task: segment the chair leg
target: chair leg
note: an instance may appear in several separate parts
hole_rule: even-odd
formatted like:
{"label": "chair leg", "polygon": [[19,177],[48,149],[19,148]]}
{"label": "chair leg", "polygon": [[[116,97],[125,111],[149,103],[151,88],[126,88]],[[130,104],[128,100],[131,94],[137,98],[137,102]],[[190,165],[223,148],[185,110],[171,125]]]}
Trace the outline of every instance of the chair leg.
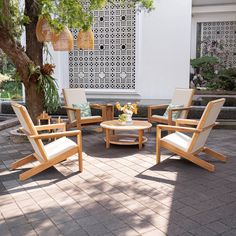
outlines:
{"label": "chair leg", "polygon": [[156,131],[156,164],[159,164],[160,162],[161,153],[160,152],[160,148],[161,144],[160,146],[161,132],[161,128],[160,130],[157,126]]}
{"label": "chair leg", "polygon": [[43,163],[44,164],[39,164],[38,166],[31,168],[33,169],[28,170],[23,173],[19,175],[19,179],[22,181],[23,181],[39,173],[52,166],[53,166],[53,164]]}
{"label": "chair leg", "polygon": [[82,127],[80,123],[77,122],[77,129],[80,130],[81,130]]}
{"label": "chair leg", "polygon": [[13,170],[26,164],[32,161],[36,160],[36,159],[33,154],[31,154],[11,164],[11,169]]}
{"label": "chair leg", "polygon": [[[148,122],[152,124],[151,116],[152,115],[148,114]],[[152,128],[151,126],[149,129],[148,127],[148,132],[151,132]],[[150,112],[149,111],[149,113],[150,113]]]}
{"label": "chair leg", "polygon": [[79,150],[78,155],[79,169],[80,172],[84,171],[83,170],[83,162],[82,155],[82,151]]}
{"label": "chair leg", "polygon": [[203,147],[205,148],[201,151],[219,160],[223,162],[226,162],[227,158],[227,157],[209,148],[205,147]]}
{"label": "chair leg", "polygon": [[213,172],[215,170],[215,166],[214,165],[207,162],[201,159],[200,158],[198,155],[194,154],[194,155],[189,153],[185,153],[181,155],[183,157],[197,165],[211,172]]}
{"label": "chair leg", "polygon": [[83,165],[82,150],[82,136],[80,135],[78,136],[77,137],[78,151],[78,157],[79,171],[82,172],[83,170]]}

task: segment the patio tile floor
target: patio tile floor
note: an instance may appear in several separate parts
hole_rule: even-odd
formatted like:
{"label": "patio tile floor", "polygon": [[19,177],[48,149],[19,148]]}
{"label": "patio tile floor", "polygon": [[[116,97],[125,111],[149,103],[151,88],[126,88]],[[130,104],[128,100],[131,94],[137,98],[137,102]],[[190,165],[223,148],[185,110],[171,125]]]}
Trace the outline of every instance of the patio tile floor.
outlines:
{"label": "patio tile floor", "polygon": [[162,152],[162,159],[167,159],[159,165],[155,166],[155,131],[145,134],[149,140],[141,151],[135,146],[119,146],[111,145],[111,149],[106,149],[103,139],[103,134],[96,132],[96,126],[83,129],[84,173],[78,173],[77,157],[73,157],[24,182],[18,181],[18,175],[32,163],[16,171],[10,171],[9,166],[13,161],[30,153],[31,149],[30,144],[12,144],[9,139],[9,129],[0,132],[0,235],[51,235],[89,235],[94,236],[99,235],[103,236],[116,235],[140,235],[149,236],[168,235],[172,236],[179,235],[236,235],[236,169],[235,144],[236,130],[213,130],[209,140],[208,145],[228,156],[228,162],[224,164],[205,156],[202,157],[216,164],[216,170],[213,174],[206,171],[185,160],[180,159],[164,150]]}

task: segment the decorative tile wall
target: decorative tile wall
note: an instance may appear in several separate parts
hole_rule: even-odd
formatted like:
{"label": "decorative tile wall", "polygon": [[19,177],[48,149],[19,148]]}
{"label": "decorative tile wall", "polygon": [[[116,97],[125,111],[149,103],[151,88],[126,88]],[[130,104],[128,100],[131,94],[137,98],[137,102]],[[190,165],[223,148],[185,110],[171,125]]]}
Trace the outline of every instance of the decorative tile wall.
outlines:
{"label": "decorative tile wall", "polygon": [[229,53],[229,55],[227,61],[227,65],[236,67],[236,21],[226,21],[224,22],[205,22],[201,23],[201,39],[204,41],[210,39],[211,41],[216,40],[223,40],[225,48]]}
{"label": "decorative tile wall", "polygon": [[73,51],[69,53],[69,84],[71,88],[102,89],[135,89],[135,35],[136,15],[136,11],[134,8],[130,8],[127,3],[123,5],[118,4],[114,5],[111,4],[104,9],[94,12],[94,23],[93,28],[95,40],[95,46],[94,50],[79,50],[76,45],[76,42],[78,31],[75,29],[71,30],[75,40],[75,46]]}

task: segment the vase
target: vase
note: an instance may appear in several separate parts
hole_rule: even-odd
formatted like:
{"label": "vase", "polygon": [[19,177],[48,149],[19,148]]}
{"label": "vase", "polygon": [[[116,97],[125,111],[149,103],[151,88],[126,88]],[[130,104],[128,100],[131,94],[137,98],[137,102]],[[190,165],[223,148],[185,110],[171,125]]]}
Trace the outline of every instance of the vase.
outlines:
{"label": "vase", "polygon": [[127,115],[126,124],[127,125],[132,125],[133,123],[132,117],[133,113],[132,111],[126,111],[125,114]]}

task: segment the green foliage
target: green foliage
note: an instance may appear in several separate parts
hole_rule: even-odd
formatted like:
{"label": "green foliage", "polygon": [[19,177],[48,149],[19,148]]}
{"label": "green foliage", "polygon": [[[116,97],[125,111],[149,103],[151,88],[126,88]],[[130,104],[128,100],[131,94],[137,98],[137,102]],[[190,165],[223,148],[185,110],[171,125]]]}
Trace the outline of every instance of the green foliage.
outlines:
{"label": "green foliage", "polygon": [[194,68],[199,68],[213,66],[217,64],[218,62],[219,64],[219,62],[218,58],[211,56],[204,56],[199,58],[193,59],[191,61],[191,66]]}
{"label": "green foliage", "polygon": [[[39,9],[41,9],[41,15],[45,16],[54,30],[58,32],[62,30],[65,25],[71,28],[75,28],[87,30],[89,28],[90,28],[93,22],[92,11],[104,8],[108,4],[113,4],[117,5],[121,4],[125,2],[125,0],[118,1],[116,0],[92,0],[88,1],[68,0],[32,0],[32,4],[37,4]],[[23,26],[30,22],[29,17],[24,14],[24,9],[19,6],[19,0],[0,0],[0,24],[11,30],[11,34],[16,38],[21,36],[23,30]],[[145,9],[149,11],[153,9],[154,0],[130,0],[129,2],[131,6],[138,6],[138,9]]]}
{"label": "green foliage", "polygon": [[218,75],[209,85],[210,89],[223,90],[231,91],[236,90],[236,68],[230,68],[228,69],[222,69],[221,72],[220,70]]}
{"label": "green foliage", "polygon": [[43,91],[44,95],[44,106],[47,112],[53,112],[57,110],[60,105],[60,100],[58,92],[58,87],[55,80],[52,76],[48,75],[43,75],[41,79],[38,82],[38,87]]}
{"label": "green foliage", "polygon": [[[42,6],[42,13],[47,19],[52,27],[56,32],[61,31],[66,24],[70,28],[75,28],[87,30],[90,28],[93,22],[92,11],[94,10],[101,9],[108,4],[122,4],[123,0],[121,2],[104,0],[92,0],[88,1],[68,0],[53,1],[51,0],[41,0]],[[132,5],[138,5],[140,9],[145,9],[149,10],[153,9],[153,0],[131,0],[130,3]]]}
{"label": "green foliage", "polygon": [[[50,113],[56,111],[60,105],[60,98],[58,92],[58,87],[56,83],[56,80],[50,75],[54,72],[52,71],[47,74],[43,73],[43,67],[35,66],[31,64],[29,67],[29,71],[30,75],[29,80],[34,83],[37,83],[37,86],[38,92],[42,91],[44,95],[44,107],[46,111]],[[54,67],[51,64],[52,68]]]}
{"label": "green foliage", "polygon": [[23,9],[22,10],[19,6],[19,1],[17,0],[0,0],[0,24],[4,26],[7,29],[11,31],[11,35],[16,38],[19,38],[21,35],[23,31],[23,26],[29,22],[29,18],[25,15]]}
{"label": "green foliage", "polygon": [[10,80],[6,80],[0,81],[0,98],[16,100],[21,100],[22,98],[22,86],[21,82],[12,80],[8,79]]}
{"label": "green foliage", "polygon": [[13,63],[9,59],[5,53],[3,53],[0,49],[0,73],[3,74],[8,74],[13,75],[15,72],[15,67]]}
{"label": "green foliage", "polygon": [[236,68],[233,68],[228,59],[230,53],[227,49],[224,40],[215,40],[207,39],[201,43],[200,51],[203,56],[199,58],[191,60],[191,64],[194,69],[194,73],[192,76],[191,82],[192,86],[196,87],[198,86],[202,87],[203,86],[209,89],[214,90],[225,90],[229,91],[236,90]]}
{"label": "green foliage", "polygon": [[118,116],[118,120],[119,122],[123,122],[127,121],[127,114],[123,114],[125,113],[122,114]]}
{"label": "green foliage", "polygon": [[195,74],[202,77],[205,81],[206,82],[205,84],[207,88],[214,90],[224,90],[229,91],[236,90],[236,68],[226,68],[228,69],[223,68],[218,71],[214,68],[219,64],[219,59],[215,57],[207,56],[191,60],[191,64],[192,66],[195,70]]}
{"label": "green foliage", "polygon": [[215,76],[215,64],[216,66],[219,62],[218,58],[210,56],[204,56],[199,58],[193,59],[191,61],[191,66],[195,69],[195,73],[197,74],[201,74],[202,77],[208,82],[212,80]]}

